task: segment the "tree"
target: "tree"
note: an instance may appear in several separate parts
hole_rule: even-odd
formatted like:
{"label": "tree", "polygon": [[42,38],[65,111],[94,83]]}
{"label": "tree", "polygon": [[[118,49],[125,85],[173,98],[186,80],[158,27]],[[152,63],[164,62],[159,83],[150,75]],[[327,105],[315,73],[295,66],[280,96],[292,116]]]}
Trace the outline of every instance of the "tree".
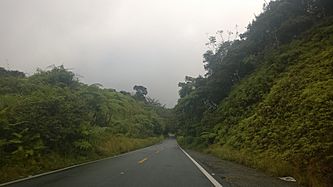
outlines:
{"label": "tree", "polygon": [[195,89],[194,84],[196,79],[192,77],[188,76],[185,77],[185,82],[180,82],[178,83],[178,87],[182,88],[179,90],[179,94],[181,98],[182,98],[188,95]]}
{"label": "tree", "polygon": [[134,97],[138,100],[141,101],[146,101],[146,96],[148,93],[147,88],[143,86],[139,85],[135,85],[133,88],[136,92]]}
{"label": "tree", "polygon": [[25,77],[25,74],[22,72],[16,71],[6,70],[5,68],[1,67],[0,68],[0,77],[7,77],[11,76],[16,77],[21,77],[21,78]]}

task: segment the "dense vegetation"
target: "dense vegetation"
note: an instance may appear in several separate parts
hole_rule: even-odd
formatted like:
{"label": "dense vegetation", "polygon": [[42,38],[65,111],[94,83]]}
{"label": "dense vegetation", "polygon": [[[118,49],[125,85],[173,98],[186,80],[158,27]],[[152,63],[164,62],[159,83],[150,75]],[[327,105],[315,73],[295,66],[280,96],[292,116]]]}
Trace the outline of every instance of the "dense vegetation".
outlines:
{"label": "dense vegetation", "polygon": [[292,175],[300,183],[312,186],[328,186],[333,183],[333,32],[333,1],[327,0],[276,0],[264,6],[264,10],[248,27],[247,31],[234,40],[225,40],[221,38],[219,43],[217,37],[209,37],[209,43],[210,49],[204,55],[204,66],[207,71],[205,77],[186,77],[185,82],[179,83],[181,89],[179,93],[180,98],[174,110],[177,116],[179,141],[182,145],[202,150],[224,158],[234,160],[255,167],[260,168],[279,176]]}
{"label": "dense vegetation", "polygon": [[34,75],[26,77],[24,73],[16,71],[10,71],[0,67],[0,171],[0,182],[15,178],[88,160],[121,153],[157,142],[165,130],[168,112],[163,106],[153,99],[146,97],[147,89],[141,86],[140,89],[146,89],[145,96],[137,92],[133,97],[127,92],[117,92],[112,89],[102,89],[100,84],[87,85],[79,82],[74,73],[61,66],[48,71],[39,70]]}

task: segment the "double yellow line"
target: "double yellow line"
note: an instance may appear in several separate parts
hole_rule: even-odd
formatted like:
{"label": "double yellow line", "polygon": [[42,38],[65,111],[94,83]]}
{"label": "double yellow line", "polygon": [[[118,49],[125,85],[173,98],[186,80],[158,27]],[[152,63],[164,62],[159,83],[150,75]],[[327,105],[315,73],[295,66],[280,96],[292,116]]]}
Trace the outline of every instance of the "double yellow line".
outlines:
{"label": "double yellow line", "polygon": [[[138,164],[143,164],[147,159],[148,161],[148,157],[143,158],[142,160],[138,161]],[[156,150],[155,153],[157,154],[161,151],[158,150]]]}
{"label": "double yellow line", "polygon": [[143,164],[147,159],[148,161],[148,157],[145,157],[145,158],[139,161],[138,160],[138,164]]}

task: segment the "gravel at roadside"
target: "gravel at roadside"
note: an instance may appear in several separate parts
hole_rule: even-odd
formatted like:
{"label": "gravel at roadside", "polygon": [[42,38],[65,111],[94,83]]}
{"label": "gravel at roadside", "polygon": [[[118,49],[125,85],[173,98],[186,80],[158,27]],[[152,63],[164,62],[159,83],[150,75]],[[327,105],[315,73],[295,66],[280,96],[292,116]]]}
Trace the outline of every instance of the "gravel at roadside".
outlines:
{"label": "gravel at roadside", "polygon": [[230,161],[222,160],[216,157],[191,150],[185,150],[203,167],[221,184],[225,187],[301,187],[295,182],[289,182],[278,179],[280,178],[270,176],[266,174],[255,169],[250,168]]}

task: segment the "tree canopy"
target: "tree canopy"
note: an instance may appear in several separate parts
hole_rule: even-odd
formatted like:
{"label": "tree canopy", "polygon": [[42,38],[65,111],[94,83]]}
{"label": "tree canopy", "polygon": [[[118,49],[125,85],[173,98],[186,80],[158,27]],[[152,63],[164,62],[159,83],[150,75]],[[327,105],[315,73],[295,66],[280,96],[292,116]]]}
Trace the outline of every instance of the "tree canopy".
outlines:
{"label": "tree canopy", "polygon": [[[33,76],[26,76],[22,72],[6,70],[0,67],[0,155],[0,169],[33,160],[35,164],[46,155],[53,153],[61,155],[82,156],[96,152],[96,142],[99,137],[108,136],[114,137],[145,138],[159,136],[165,132],[167,120],[163,116],[165,108],[157,103],[159,101],[151,100],[154,105],[138,102],[135,98],[123,92],[117,92],[113,89],[107,89],[103,88],[98,84],[87,85],[79,81],[75,74],[62,66],[58,66],[48,71],[38,70]],[[147,93],[147,88],[140,86],[136,86],[137,92],[141,96],[145,97]]]}

